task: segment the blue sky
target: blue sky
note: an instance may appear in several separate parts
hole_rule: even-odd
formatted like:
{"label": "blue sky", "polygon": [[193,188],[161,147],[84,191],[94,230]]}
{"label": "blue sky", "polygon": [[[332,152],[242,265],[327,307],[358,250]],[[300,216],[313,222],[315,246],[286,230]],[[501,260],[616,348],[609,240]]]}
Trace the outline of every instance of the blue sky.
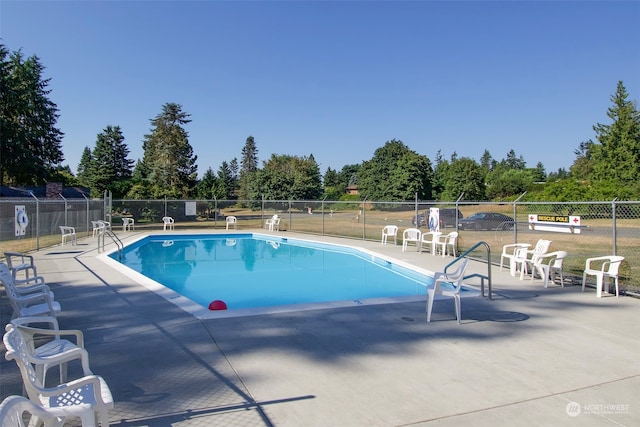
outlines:
{"label": "blue sky", "polygon": [[7,49],[38,56],[46,68],[44,77],[51,78],[49,98],[59,106],[59,127],[65,134],[63,142],[65,161],[75,173],[84,146],[94,149],[96,137],[107,125],[120,125],[132,160],[142,159],[142,140],[151,129],[150,122],[168,101],[178,103],[193,121],[186,126],[201,176],[209,166],[216,172],[222,161],[239,158],[248,135],[254,136],[261,163],[273,154],[314,155],[322,171],[368,160],[387,140],[398,139],[433,162],[439,149],[447,160],[453,153],[478,160],[486,148],[499,161],[513,148],[531,168],[541,161],[548,172],[570,167],[580,142],[595,138],[592,125],[611,122],[606,114],[618,81],[623,80],[632,100],[640,99],[640,1],[387,1],[0,1],[0,36]]}

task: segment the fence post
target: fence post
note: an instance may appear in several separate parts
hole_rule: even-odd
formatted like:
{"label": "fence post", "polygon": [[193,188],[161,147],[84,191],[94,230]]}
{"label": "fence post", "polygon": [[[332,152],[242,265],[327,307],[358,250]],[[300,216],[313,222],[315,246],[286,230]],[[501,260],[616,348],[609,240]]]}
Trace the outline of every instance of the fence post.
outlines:
{"label": "fence post", "polygon": [[613,255],[617,255],[617,223],[616,212],[617,204],[616,206],[617,197],[613,199],[612,204],[612,253]]}
{"label": "fence post", "polygon": [[364,200],[362,202],[362,214],[363,232],[363,240],[366,240],[366,203],[368,196],[365,196]]}
{"label": "fence post", "polygon": [[86,202],[86,220],[87,234],[90,229],[89,226],[90,221],[89,210],[90,206],[89,204],[89,200],[83,192],[82,195]]}
{"label": "fence post", "polygon": [[39,222],[40,217],[39,210],[39,201],[32,191],[29,191],[29,194],[35,199],[36,203],[36,250],[40,250],[39,239],[40,234],[39,231]]}
{"label": "fence post", "polygon": [[68,222],[67,214],[68,212],[67,199],[62,196],[62,194],[58,194],[60,198],[62,198],[64,201],[65,208],[64,211],[64,225],[67,226],[68,226]]}
{"label": "fence post", "polygon": [[513,204],[513,208],[514,228],[513,226],[514,232],[514,239],[513,243],[517,243],[518,242],[517,237],[517,230],[518,226],[517,215],[517,203],[525,196],[527,192],[526,191],[520,195],[514,202]]}
{"label": "fence post", "polygon": [[455,205],[456,209],[455,214],[455,231],[458,231],[458,223],[459,219],[458,215],[459,209],[459,204],[464,195],[464,192],[462,192],[456,201]]}
{"label": "fence post", "polygon": [[326,235],[325,234],[325,214],[324,216],[325,201],[327,197],[326,195],[322,200],[321,205],[322,224],[322,236]]}

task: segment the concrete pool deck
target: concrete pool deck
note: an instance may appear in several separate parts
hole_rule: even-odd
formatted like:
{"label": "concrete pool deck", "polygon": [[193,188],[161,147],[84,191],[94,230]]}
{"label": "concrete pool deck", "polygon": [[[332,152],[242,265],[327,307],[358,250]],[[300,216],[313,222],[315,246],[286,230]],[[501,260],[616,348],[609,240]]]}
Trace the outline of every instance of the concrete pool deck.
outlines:
{"label": "concrete pool deck", "polygon": [[[231,318],[199,320],[97,259],[96,238],[79,239],[77,246],[51,247],[34,253],[39,273],[47,279],[64,309],[58,317],[62,328],[83,329],[93,371],[106,379],[114,395],[115,407],[110,413],[111,426],[429,426],[568,425],[591,426],[640,426],[640,339],[636,330],[640,317],[640,300],[628,297],[596,298],[594,289],[572,285],[543,287],[541,281],[519,280],[493,266],[493,299],[467,298],[462,301],[462,325],[456,323],[452,300],[436,301],[431,324],[426,322],[424,301],[315,310]],[[402,253],[401,246],[284,232],[273,234],[361,247],[430,270],[440,270],[452,259],[412,251]],[[0,398],[21,393],[21,381],[15,362],[4,360],[4,351],[0,365]],[[11,313],[2,292],[2,327]],[[470,270],[486,275],[487,265],[471,262]],[[126,243],[140,236],[139,232],[118,233]]]}

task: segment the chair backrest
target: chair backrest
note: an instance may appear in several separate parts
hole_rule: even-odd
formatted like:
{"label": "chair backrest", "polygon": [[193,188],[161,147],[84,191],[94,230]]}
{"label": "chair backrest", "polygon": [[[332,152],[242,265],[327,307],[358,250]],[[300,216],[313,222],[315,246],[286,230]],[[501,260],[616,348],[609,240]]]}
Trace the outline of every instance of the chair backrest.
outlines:
{"label": "chair backrest", "polygon": [[226,219],[226,223],[231,224],[235,223],[237,222],[237,218],[234,216],[227,216]]}
{"label": "chair backrest", "polygon": [[[6,398],[0,405],[0,425],[8,427],[25,427],[25,419],[30,427],[35,424],[34,416],[42,421],[45,427],[59,426],[61,424],[54,415],[50,414],[47,410],[26,398],[22,396],[13,395]],[[25,418],[25,414],[29,414],[30,417]]]}
{"label": "chair backrest", "polygon": [[608,258],[610,259],[610,261],[607,272],[607,275],[613,276],[617,276],[619,273],[619,268],[621,264],[621,263],[625,258],[622,256],[612,256]]}
{"label": "chair backrest", "polygon": [[566,258],[568,254],[566,251],[557,251],[553,253],[556,255],[551,266],[553,268],[557,269],[561,269],[562,267],[563,262],[564,258]]}
{"label": "chair backrest", "polygon": [[533,253],[536,255],[547,253],[549,249],[551,242],[550,240],[540,239],[539,239],[534,249]]}
{"label": "chair backrest", "polygon": [[33,365],[30,363],[28,353],[30,349],[22,334],[18,331],[17,327],[9,323],[6,327],[6,332],[3,337],[3,342],[7,350],[5,356],[7,360],[15,360],[20,370],[25,388],[30,399],[34,401],[39,401],[39,390],[43,389],[44,387],[37,375]]}
{"label": "chair backrest", "polygon": [[408,228],[403,231],[403,239],[418,240],[420,239],[421,232],[419,229],[415,228]]}
{"label": "chair backrest", "polygon": [[469,258],[465,257],[460,260],[458,265],[456,269],[451,272],[447,272],[444,276],[444,281],[450,283],[454,286],[456,294],[460,292],[462,287],[462,284],[467,267],[468,266]]}
{"label": "chair backrest", "polygon": [[4,263],[0,261],[0,282],[4,285],[5,289],[14,309],[16,309],[15,304],[19,297],[15,288],[15,281],[12,275],[8,266]]}
{"label": "chair backrest", "polygon": [[173,223],[174,221],[172,217],[171,217],[166,216],[162,218],[163,223],[168,224]]}
{"label": "chair backrest", "polygon": [[391,225],[385,225],[382,232],[385,235],[389,235],[393,236],[397,235],[398,227],[399,226]]}
{"label": "chair backrest", "polygon": [[458,232],[449,232],[446,238],[448,244],[456,245],[455,244],[458,237]]}

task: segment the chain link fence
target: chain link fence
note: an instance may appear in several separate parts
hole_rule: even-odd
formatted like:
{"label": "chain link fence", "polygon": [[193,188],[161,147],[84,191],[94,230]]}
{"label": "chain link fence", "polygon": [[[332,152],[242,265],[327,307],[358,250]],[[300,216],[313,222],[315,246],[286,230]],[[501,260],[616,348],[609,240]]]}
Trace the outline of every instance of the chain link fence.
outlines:
{"label": "chain link fence", "polygon": [[[547,203],[513,202],[509,203],[473,202],[442,203],[421,201],[407,202],[300,200],[167,200],[58,200],[20,199],[0,199],[0,250],[27,252],[58,244],[61,240],[59,225],[75,226],[78,237],[93,235],[91,221],[102,219],[111,222],[113,231],[122,232],[122,218],[134,218],[136,230],[158,231],[163,227],[162,216],[174,217],[176,228],[211,228],[224,229],[226,216],[236,216],[239,229],[264,229],[266,220],[276,214],[281,217],[280,230],[364,240],[380,240],[382,227],[389,224],[398,226],[400,239],[404,229],[415,227],[427,229],[430,208],[440,208],[440,232],[459,231],[458,248],[460,253],[480,242],[486,242],[491,250],[489,255],[483,244],[469,255],[484,260],[489,256],[492,263],[499,264],[503,245],[515,243],[535,244],[538,239],[552,240],[550,251],[565,250],[570,255],[564,260],[563,269],[568,283],[581,283],[586,258],[605,255],[620,255],[625,257],[621,270],[621,292],[640,293],[640,201]],[[505,215],[486,224],[476,219],[480,213]]]}

